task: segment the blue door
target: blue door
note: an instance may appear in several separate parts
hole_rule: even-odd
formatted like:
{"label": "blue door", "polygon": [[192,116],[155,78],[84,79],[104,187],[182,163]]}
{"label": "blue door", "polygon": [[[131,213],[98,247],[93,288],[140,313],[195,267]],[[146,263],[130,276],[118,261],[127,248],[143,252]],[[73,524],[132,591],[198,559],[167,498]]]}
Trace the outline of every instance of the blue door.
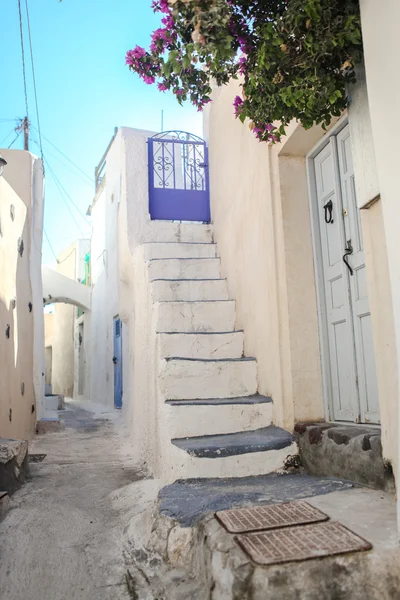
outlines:
{"label": "blue door", "polygon": [[208,173],[208,152],[204,140],[189,133],[178,131],[168,131],[154,136],[148,140],[149,194],[149,211],[152,220],[170,220],[210,222],[209,178]]}
{"label": "blue door", "polygon": [[114,317],[114,354],[113,358],[114,368],[114,406],[119,409],[122,408],[123,381],[122,378],[122,323],[119,317]]}

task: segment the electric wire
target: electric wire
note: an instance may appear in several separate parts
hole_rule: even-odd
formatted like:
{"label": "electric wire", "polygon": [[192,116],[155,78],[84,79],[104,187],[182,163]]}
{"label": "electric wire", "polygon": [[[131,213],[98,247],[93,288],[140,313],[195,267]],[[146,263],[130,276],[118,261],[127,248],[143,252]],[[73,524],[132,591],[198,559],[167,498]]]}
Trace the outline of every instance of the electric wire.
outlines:
{"label": "electric wire", "polygon": [[78,229],[83,238],[84,237],[85,237],[82,230],[73,213],[65,197],[62,189],[60,185],[57,177],[47,161],[46,162],[47,166],[53,178],[62,199]]}
{"label": "electric wire", "polygon": [[[49,163],[47,157],[46,159],[46,163],[54,179],[56,184],[58,183],[59,188],[59,192],[61,188],[69,200],[83,219],[84,219],[85,223],[90,226],[91,224],[86,218],[74,201],[72,199],[70,195],[54,172]],[[37,140],[32,136],[32,141],[37,145],[39,145]]]}
{"label": "electric wire", "polygon": [[20,130],[17,134],[17,135],[8,147],[9,150],[11,147],[19,137],[21,135],[21,131]]}
{"label": "electric wire", "polygon": [[21,4],[21,0],[18,0],[19,19],[20,29],[20,39],[21,43],[22,61],[23,78],[24,86],[25,102],[26,110],[26,117],[28,118],[28,103],[27,86],[26,79],[25,56],[24,52],[23,31],[22,17]]}
{"label": "electric wire", "polygon": [[58,264],[61,264],[67,260],[75,251],[76,254],[76,247],[74,247],[71,251],[66,257],[61,260],[57,260]]}
{"label": "electric wire", "polygon": [[47,233],[46,230],[47,229],[43,229],[45,237],[53,255],[57,263],[59,262],[56,255],[54,250]]}
{"label": "electric wire", "polygon": [[[28,32],[30,51],[31,59],[31,63],[33,82],[34,93],[36,110],[36,114],[38,129],[41,156],[42,162],[43,176],[45,175],[45,171],[43,151],[41,132],[39,113],[37,94],[36,82],[33,53],[31,36],[30,21],[28,7],[28,0],[25,0],[26,11],[28,28]],[[17,1],[20,3],[20,0]]]}
{"label": "electric wire", "polygon": [[[69,170],[69,172],[79,178],[80,181],[86,185],[92,188],[93,186],[93,182],[89,183],[82,175],[74,170],[69,164],[65,162],[63,158],[59,156],[54,152],[50,152],[48,148],[47,148],[45,143],[44,149],[46,157],[49,156],[58,161],[64,168]],[[31,137],[32,141],[39,147],[39,143],[32,135]],[[33,126],[32,129],[36,129]],[[43,139],[45,137],[42,135]]]}
{"label": "electric wire", "polygon": [[[93,186],[93,178],[92,178],[86,173],[77,165],[64,153],[52,142],[43,134],[42,135],[43,139],[44,139],[52,146],[69,162],[79,171],[90,181]],[[32,125],[33,129],[37,130],[37,128],[36,127]]]}
{"label": "electric wire", "polygon": [[53,171],[48,163],[48,159],[47,161],[46,159],[47,165],[52,172],[53,177],[54,177],[65,194],[71,203],[75,208],[79,214],[83,219],[87,225],[91,225],[91,224],[86,218],[77,205],[72,199],[70,195],[60,181]]}
{"label": "electric wire", "polygon": [[3,143],[11,136],[14,131],[15,133],[15,128],[13,127],[12,129],[5,137],[0,143],[0,145],[1,147]]}

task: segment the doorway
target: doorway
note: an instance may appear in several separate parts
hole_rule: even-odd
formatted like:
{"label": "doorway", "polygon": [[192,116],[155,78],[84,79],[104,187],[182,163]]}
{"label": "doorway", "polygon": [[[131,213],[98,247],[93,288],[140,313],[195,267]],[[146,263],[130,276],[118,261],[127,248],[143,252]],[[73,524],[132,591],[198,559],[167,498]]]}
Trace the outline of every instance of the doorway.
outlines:
{"label": "doorway", "polygon": [[357,207],[349,125],[344,121],[325,138],[309,157],[311,195],[314,226],[314,254],[319,286],[320,329],[323,367],[329,420],[362,423],[380,423],[379,406],[371,316],[369,306],[362,234],[359,211]]}
{"label": "doorway", "polygon": [[122,322],[118,316],[114,318],[113,328],[114,336],[114,354],[113,358],[114,368],[114,407],[120,409],[122,408],[123,385],[122,372]]}

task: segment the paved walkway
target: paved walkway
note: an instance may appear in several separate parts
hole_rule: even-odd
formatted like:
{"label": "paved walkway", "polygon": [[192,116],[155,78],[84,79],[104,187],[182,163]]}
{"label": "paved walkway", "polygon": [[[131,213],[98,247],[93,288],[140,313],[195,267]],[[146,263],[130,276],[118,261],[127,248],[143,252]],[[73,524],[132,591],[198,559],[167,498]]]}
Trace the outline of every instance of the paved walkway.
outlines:
{"label": "paved walkway", "polygon": [[123,456],[123,445],[118,417],[114,414],[95,415],[71,403],[64,413],[66,431],[38,436],[31,445],[31,452],[48,454],[43,463],[31,464],[32,479],[13,496],[12,509],[0,524],[0,598],[6,600],[123,600],[132,598],[127,591],[123,556],[123,532],[129,522],[129,507],[118,501],[118,491],[141,477]]}

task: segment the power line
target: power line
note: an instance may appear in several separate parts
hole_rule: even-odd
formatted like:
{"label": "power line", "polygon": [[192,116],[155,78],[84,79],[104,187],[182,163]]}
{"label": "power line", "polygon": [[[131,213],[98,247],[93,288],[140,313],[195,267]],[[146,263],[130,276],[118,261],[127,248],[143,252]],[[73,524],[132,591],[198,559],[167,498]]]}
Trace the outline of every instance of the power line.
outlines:
{"label": "power line", "polygon": [[[42,161],[43,176],[45,175],[45,171],[43,151],[41,133],[39,114],[38,102],[37,95],[36,82],[34,66],[34,62],[31,37],[30,22],[28,7],[28,0],[25,0],[26,11],[28,28],[29,44],[30,48],[31,62],[33,81],[34,92],[36,111],[36,116],[37,120],[39,137],[41,157]],[[18,1],[20,5],[20,0],[18,0]]]}
{"label": "power line", "polygon": [[15,132],[15,128],[13,127],[12,129],[0,143],[0,146],[8,139],[13,132]]}
{"label": "power line", "polygon": [[[79,171],[91,182],[91,185],[93,185],[93,178],[92,178],[86,173],[77,165],[64,153],[52,142],[43,134],[42,135],[43,139],[44,139],[52,146],[69,162]],[[32,126],[35,130],[37,128],[33,126]]]}
{"label": "power line", "polygon": [[81,233],[82,237],[84,237],[83,231],[82,230],[80,226],[72,212],[65,198],[57,177],[47,161],[47,166],[50,171],[52,175],[56,185],[60,193],[60,195],[68,210],[80,233]]}
{"label": "power line", "polygon": [[74,247],[71,251],[66,257],[61,260],[57,260],[58,264],[61,264],[67,260],[75,251],[76,254],[76,247]]}
{"label": "power line", "polygon": [[59,262],[56,255],[52,245],[46,231],[46,229],[43,229],[44,233],[45,236],[48,244],[55,259],[57,263]]}
{"label": "power line", "polygon": [[[85,179],[78,173],[60,157],[54,153],[50,152],[46,147],[45,149],[46,153],[46,157],[49,155],[53,158],[61,163],[63,167],[67,169],[74,175],[79,178],[81,182],[91,187],[93,186],[93,183],[90,183]],[[31,138],[34,143],[40,148],[38,140],[32,135],[31,134]],[[35,128],[32,126],[33,129],[37,129]],[[44,137],[43,134],[42,137]]]}
{"label": "power line", "polygon": [[23,76],[24,88],[25,99],[26,111],[26,117],[28,117],[28,101],[27,90],[26,77],[25,60],[24,49],[23,34],[22,15],[21,6],[21,2],[22,1],[18,0],[19,19],[20,25],[20,39],[21,43],[22,61]]}
{"label": "power line", "polygon": [[53,171],[48,163],[48,161],[46,161],[49,168],[52,173],[53,176],[58,184],[62,189],[72,204],[86,223],[86,224],[91,225],[89,221],[86,218],[77,205],[72,199],[70,195],[60,181]]}
{"label": "power line", "polygon": [[21,133],[21,129],[17,134],[17,135],[8,147],[8,149],[10,149],[12,145],[13,145],[20,135]]}

